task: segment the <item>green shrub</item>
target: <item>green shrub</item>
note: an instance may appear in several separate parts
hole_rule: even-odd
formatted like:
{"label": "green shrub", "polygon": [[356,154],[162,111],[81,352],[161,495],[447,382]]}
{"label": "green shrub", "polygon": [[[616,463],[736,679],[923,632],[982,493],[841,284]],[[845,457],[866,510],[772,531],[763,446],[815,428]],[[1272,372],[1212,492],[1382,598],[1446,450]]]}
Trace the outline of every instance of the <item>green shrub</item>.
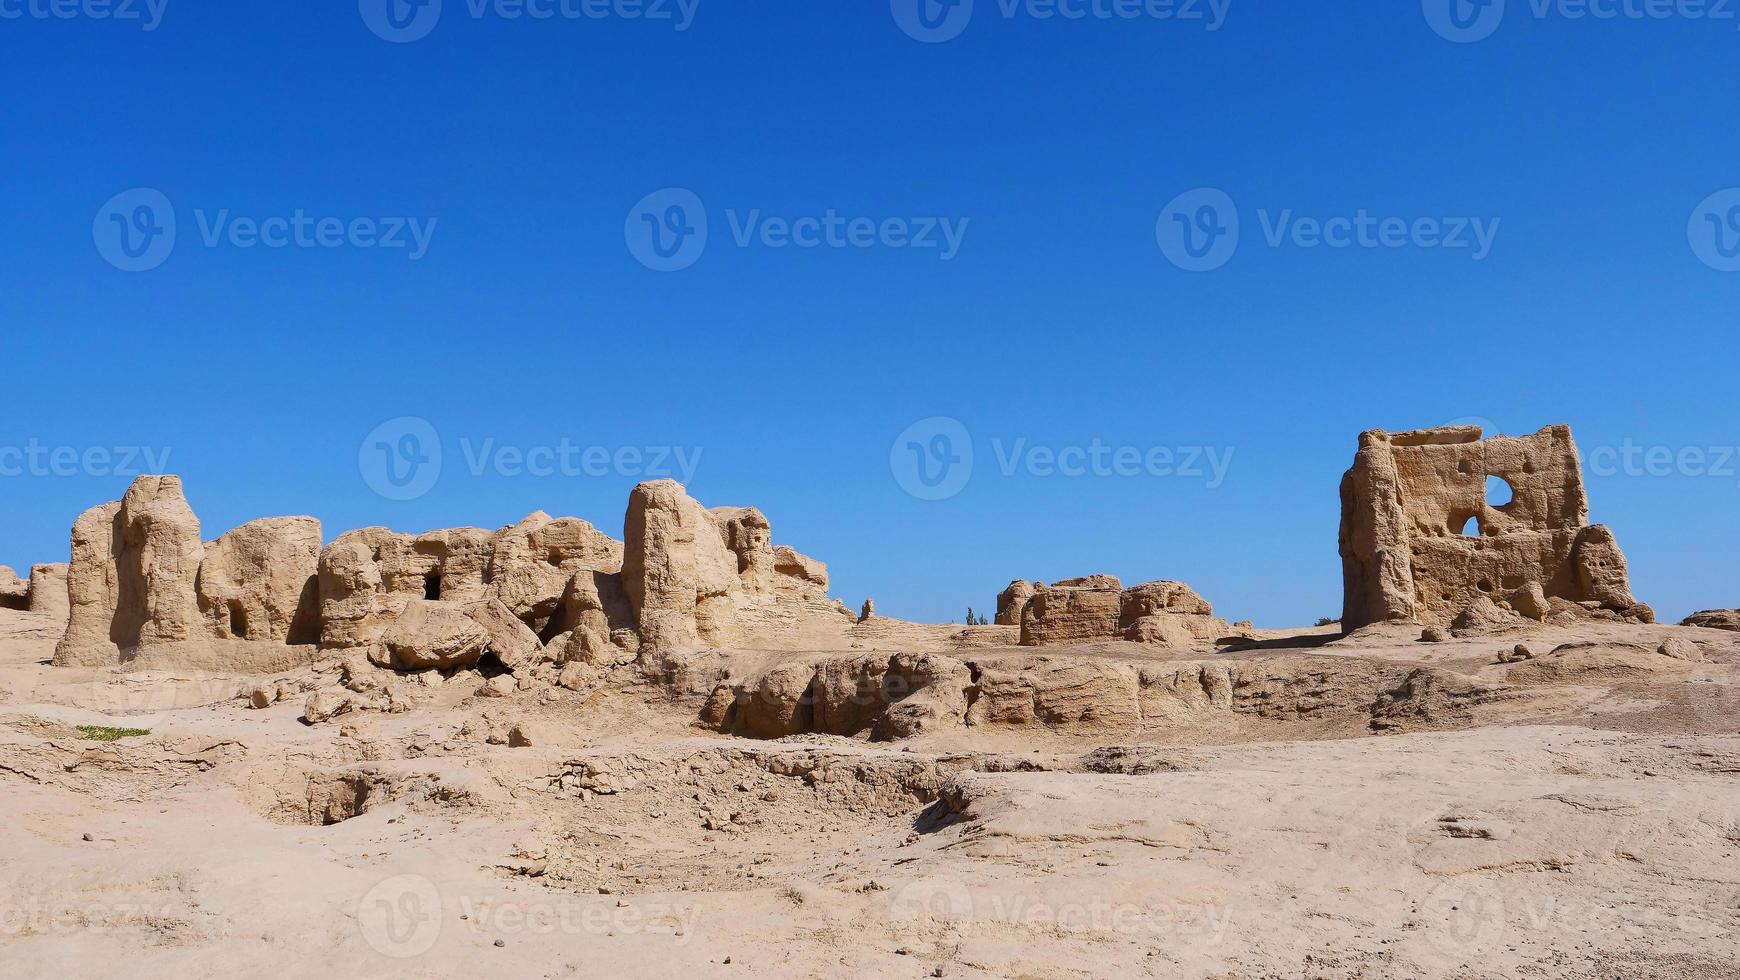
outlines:
{"label": "green shrub", "polygon": [[87,725],[81,725],[76,727],[85,739],[106,742],[113,742],[124,738],[142,736],[150,734],[150,730],[131,728],[121,728]]}

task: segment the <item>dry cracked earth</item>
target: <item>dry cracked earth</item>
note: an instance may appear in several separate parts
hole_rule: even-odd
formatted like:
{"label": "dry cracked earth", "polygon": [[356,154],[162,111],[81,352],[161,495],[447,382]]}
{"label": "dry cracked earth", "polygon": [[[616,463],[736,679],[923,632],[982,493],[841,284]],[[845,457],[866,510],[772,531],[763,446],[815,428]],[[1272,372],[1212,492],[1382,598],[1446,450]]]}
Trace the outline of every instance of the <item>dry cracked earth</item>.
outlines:
{"label": "dry cracked earth", "polygon": [[[533,683],[492,692],[474,670],[370,691],[378,683],[333,663],[272,676],[265,708],[244,697],[257,677],[48,666],[61,624],[28,613],[0,612],[0,977],[1037,977],[1732,977],[1740,974],[1740,633],[1681,627],[1596,624],[1428,644],[1402,629],[1271,631],[1242,653],[1168,653],[1127,643],[1024,650],[993,629],[853,627],[842,655],[941,649],[973,670],[975,698],[963,718],[901,741],[804,734],[769,740],[732,737],[700,724],[705,698],[653,680],[577,692]],[[321,725],[303,721],[305,699],[322,691],[373,699]],[[709,655],[756,668],[823,655],[736,651]],[[1657,653],[1667,637],[1690,640],[1701,661]],[[1536,656],[1508,663],[1519,641]]]}

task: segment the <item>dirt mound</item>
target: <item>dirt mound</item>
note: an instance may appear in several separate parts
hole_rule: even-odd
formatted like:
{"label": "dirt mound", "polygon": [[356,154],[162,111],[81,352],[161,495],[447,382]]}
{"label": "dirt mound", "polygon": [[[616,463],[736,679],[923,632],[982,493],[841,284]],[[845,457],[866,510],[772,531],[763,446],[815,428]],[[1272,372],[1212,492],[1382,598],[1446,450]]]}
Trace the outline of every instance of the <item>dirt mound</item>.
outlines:
{"label": "dirt mound", "polygon": [[1605,642],[1563,644],[1542,657],[1512,665],[1505,672],[1506,678],[1518,683],[1555,683],[1600,680],[1616,680],[1650,678],[1660,675],[1684,673],[1691,668],[1687,662],[1642,645]]}

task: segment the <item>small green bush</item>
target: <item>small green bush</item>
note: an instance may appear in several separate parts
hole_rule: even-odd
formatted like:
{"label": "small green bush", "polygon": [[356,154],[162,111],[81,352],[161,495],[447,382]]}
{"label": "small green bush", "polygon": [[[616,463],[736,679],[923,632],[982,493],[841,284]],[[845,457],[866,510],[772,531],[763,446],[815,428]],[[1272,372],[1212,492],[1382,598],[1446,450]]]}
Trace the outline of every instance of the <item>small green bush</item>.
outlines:
{"label": "small green bush", "polygon": [[121,728],[87,725],[81,725],[76,727],[86,740],[113,742],[124,738],[142,736],[150,734],[150,730],[131,728]]}

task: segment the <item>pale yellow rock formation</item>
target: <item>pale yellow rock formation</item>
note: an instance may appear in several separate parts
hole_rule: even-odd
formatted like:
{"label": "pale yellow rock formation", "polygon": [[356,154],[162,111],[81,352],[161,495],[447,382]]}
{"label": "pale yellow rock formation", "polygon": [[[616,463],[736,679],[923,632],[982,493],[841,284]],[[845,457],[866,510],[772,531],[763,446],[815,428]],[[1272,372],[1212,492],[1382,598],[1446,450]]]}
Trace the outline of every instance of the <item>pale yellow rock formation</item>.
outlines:
{"label": "pale yellow rock formation", "polygon": [[69,614],[68,575],[70,566],[65,563],[35,564],[31,570],[28,591],[28,607],[31,612],[55,617],[64,622]]}
{"label": "pale yellow rock formation", "polygon": [[[1201,646],[1229,633],[1225,622],[1214,617],[1212,606],[1185,583],[1165,580],[1145,583],[1125,589],[1114,576],[1097,575],[1038,586],[1021,604],[1021,645],[1031,646],[1114,640],[1120,639],[1162,646],[1188,648]],[[999,597],[1000,616],[1005,607],[1020,599],[1019,579]]]}
{"label": "pale yellow rock formation", "polygon": [[212,634],[219,638],[315,645],[319,639],[318,565],[322,542],[320,522],[308,516],[259,519],[232,530],[207,546],[198,577],[197,602]]}
{"label": "pale yellow rock formation", "polygon": [[624,523],[623,587],[643,645],[654,652],[733,646],[800,629],[808,622],[850,623],[850,613],[840,603],[826,599],[827,567],[786,547],[772,545],[768,519],[756,508],[704,508],[672,479],[642,483],[633,490]]}
{"label": "pale yellow rock formation", "polygon": [[1740,609],[1700,610],[1682,621],[1681,625],[1736,631],[1740,631]]}
{"label": "pale yellow rock formation", "polygon": [[[574,624],[562,622],[564,601],[570,594],[576,577],[585,574],[588,580],[579,589],[596,597],[600,589],[592,574],[616,575],[622,569],[623,543],[609,537],[584,520],[571,517],[553,519],[540,511],[497,533],[488,545],[487,586],[514,614],[540,635],[553,635]],[[579,611],[579,605],[570,605],[570,610]]]}
{"label": "pale yellow rock formation", "polygon": [[638,620],[642,644],[659,650],[703,646],[725,646],[736,640],[736,605],[732,594],[739,589],[738,557],[727,548],[723,532],[712,516],[673,479],[642,483],[632,491],[624,525],[623,581],[633,614]]}
{"label": "pale yellow rock formation", "polygon": [[476,663],[490,643],[491,632],[465,612],[463,607],[452,603],[415,599],[409,601],[369,651],[369,659],[378,666],[401,670],[451,669],[470,666]]}
{"label": "pale yellow rock formation", "polygon": [[[1482,596],[1534,619],[1542,612],[1538,598],[1594,603],[1609,612],[1645,622],[1654,616],[1630,594],[1624,559],[1607,527],[1588,524],[1588,506],[1577,451],[1568,426],[1555,425],[1528,436],[1483,438],[1478,426],[1457,426],[1391,434],[1378,429],[1362,433],[1354,464],[1343,478],[1340,547],[1344,570],[1343,630],[1351,631],[1374,622],[1410,621],[1443,628]],[[1509,501],[1488,501],[1488,477],[1497,477],[1510,487]]]}
{"label": "pale yellow rock formation", "polygon": [[1021,625],[1021,618],[1027,604],[1038,589],[1044,588],[1044,583],[1016,579],[998,595],[994,623],[998,625],[1017,626]]}
{"label": "pale yellow rock formation", "polygon": [[15,570],[8,566],[0,565],[0,608],[19,609],[27,609],[29,605],[29,583],[18,575]]}
{"label": "pale yellow rock formation", "polygon": [[75,522],[72,535],[72,562],[67,571],[68,625],[54,658],[61,665],[100,666],[128,663],[165,668],[271,670],[308,660],[317,628],[313,581],[320,538],[319,523],[310,518],[273,518],[242,526],[208,545],[200,540],[200,525],[176,476],[142,476],[135,480],[121,500],[90,509]]}
{"label": "pale yellow rock formation", "polygon": [[1122,604],[1122,584],[1113,576],[1097,575],[1061,581],[1034,593],[1025,606],[1021,622],[1021,644],[1029,646],[1107,640],[1117,637]]}

